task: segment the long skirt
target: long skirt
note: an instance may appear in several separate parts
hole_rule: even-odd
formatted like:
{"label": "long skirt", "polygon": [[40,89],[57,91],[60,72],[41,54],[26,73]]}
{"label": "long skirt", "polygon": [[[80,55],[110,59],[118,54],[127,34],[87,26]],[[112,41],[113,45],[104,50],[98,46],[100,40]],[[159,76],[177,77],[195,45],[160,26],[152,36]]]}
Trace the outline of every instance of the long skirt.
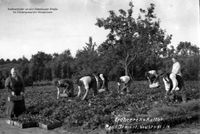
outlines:
{"label": "long skirt", "polygon": [[24,100],[16,101],[7,101],[7,105],[6,114],[10,119],[14,117],[18,117],[20,115],[24,112],[25,112],[26,108],[25,107],[25,100],[23,99]]}

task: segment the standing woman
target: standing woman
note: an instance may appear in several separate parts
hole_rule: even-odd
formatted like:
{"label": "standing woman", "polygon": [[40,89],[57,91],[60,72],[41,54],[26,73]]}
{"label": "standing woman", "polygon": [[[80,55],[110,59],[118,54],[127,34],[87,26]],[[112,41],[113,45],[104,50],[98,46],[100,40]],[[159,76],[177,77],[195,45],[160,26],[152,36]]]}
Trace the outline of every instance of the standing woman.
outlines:
{"label": "standing woman", "polygon": [[[9,118],[17,117],[25,111],[25,107],[24,92],[24,84],[22,78],[19,76],[17,71],[16,68],[12,68],[10,72],[10,76],[6,79],[5,86],[8,90],[9,93],[7,102],[7,106],[6,113]],[[21,98],[16,100],[14,98]]]}
{"label": "standing woman", "polygon": [[181,68],[181,64],[178,62],[177,57],[173,57],[172,60],[173,64],[172,69],[170,76],[170,77],[172,81],[173,86],[171,91],[176,91],[174,90],[178,89],[178,82],[176,77],[177,77],[178,74],[181,78],[182,77]]}

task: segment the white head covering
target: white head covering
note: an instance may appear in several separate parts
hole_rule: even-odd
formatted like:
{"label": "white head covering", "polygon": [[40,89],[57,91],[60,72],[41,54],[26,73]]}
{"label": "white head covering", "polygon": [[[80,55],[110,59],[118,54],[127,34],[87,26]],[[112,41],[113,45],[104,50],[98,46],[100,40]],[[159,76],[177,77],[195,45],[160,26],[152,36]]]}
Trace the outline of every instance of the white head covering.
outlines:
{"label": "white head covering", "polygon": [[102,80],[104,80],[103,74],[101,74],[99,75]]}
{"label": "white head covering", "polygon": [[16,77],[16,72],[17,74],[16,69],[17,68],[12,68],[10,72],[11,72],[11,75],[15,75]]}
{"label": "white head covering", "polygon": [[128,76],[121,76],[120,79],[122,82],[127,83],[130,81],[130,77]]}

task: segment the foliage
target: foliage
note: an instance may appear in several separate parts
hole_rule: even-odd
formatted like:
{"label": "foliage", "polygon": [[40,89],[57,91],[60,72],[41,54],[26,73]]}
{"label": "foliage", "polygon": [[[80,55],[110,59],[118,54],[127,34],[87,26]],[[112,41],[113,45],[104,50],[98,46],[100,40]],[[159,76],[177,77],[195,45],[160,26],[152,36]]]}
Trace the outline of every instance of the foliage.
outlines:
{"label": "foliage", "polygon": [[184,64],[183,69],[184,67],[183,74],[183,78],[187,80],[199,80],[200,76],[199,73],[200,75],[200,56],[192,56],[194,57],[187,58],[183,58],[182,60]]}
{"label": "foliage", "polygon": [[195,45],[193,45],[189,42],[180,42],[177,47],[176,49],[176,53],[181,55],[184,56],[196,56],[200,54],[200,52],[199,48]]}
{"label": "foliage", "polygon": [[45,66],[48,62],[52,60],[52,56],[50,54],[46,54],[43,52],[38,52],[37,54],[33,55],[30,61],[30,77],[31,75],[34,81],[37,80],[43,80],[44,78],[43,79],[45,72]]}
{"label": "foliage", "polygon": [[[113,124],[117,115],[124,115],[130,118],[145,118],[150,116],[153,117],[160,117],[168,119],[175,118],[180,115],[189,117],[188,116],[198,112],[199,108],[199,102],[198,98],[200,97],[199,89],[199,85],[197,81],[191,82],[186,82],[187,88],[188,97],[193,100],[186,103],[175,104],[168,102],[164,99],[165,92],[163,87],[156,89],[149,89],[147,83],[143,81],[136,81],[131,84],[131,90],[130,94],[121,95],[116,92],[116,82],[110,82],[109,84],[110,94],[104,93],[100,94],[94,98],[91,95],[89,101],[81,101],[80,99],[72,98],[62,98],[58,100],[56,98],[56,87],[52,86],[43,86],[27,87],[25,95],[25,101],[27,109],[26,113],[21,117],[29,116],[37,120],[45,121],[45,119],[57,120],[62,122],[64,127],[80,127],[90,129],[94,129],[100,126],[102,127],[106,124]],[[6,99],[7,93],[5,89],[0,92],[0,117],[5,117],[4,112],[5,111]]]}
{"label": "foliage", "polygon": [[76,75],[84,75],[93,73],[95,70],[96,72],[99,65],[98,62],[99,61],[99,57],[96,49],[96,44],[97,43],[93,42],[92,37],[89,37],[89,43],[86,43],[86,46],[82,49],[84,50],[79,50],[76,55],[76,64],[77,70],[76,70],[78,74]]}
{"label": "foliage", "polygon": [[137,19],[132,17],[133,11],[133,7],[134,7],[132,3],[130,3],[130,8],[126,11],[122,9],[119,10],[119,15],[113,11],[109,11],[109,15],[106,19],[98,18],[96,25],[110,31],[105,42],[99,46],[99,51],[102,56],[112,58],[108,62],[115,59],[115,63],[120,64],[123,69],[126,75],[130,75],[130,64],[132,66],[133,70],[142,71],[137,69],[137,67],[133,68],[133,67],[137,65],[144,69],[146,65],[152,67],[157,66],[153,64],[159,64],[159,57],[165,55],[167,46],[170,42],[172,36],[166,35],[164,30],[160,28],[160,22],[156,18],[154,13],[155,5],[151,4],[147,11],[140,8],[140,14]]}
{"label": "foliage", "polygon": [[24,80],[25,86],[31,86],[33,82],[44,81],[50,81],[56,78],[75,78],[95,72],[107,74],[110,80],[116,80],[123,75],[130,75],[135,80],[145,80],[144,73],[146,71],[154,69],[156,70],[164,68],[169,72],[171,72],[171,65],[172,67],[171,56],[177,55],[181,62],[183,77],[187,80],[198,80],[200,75],[199,67],[200,65],[199,58],[200,50],[196,45],[186,41],[181,41],[176,48],[173,46],[168,46],[171,40],[172,36],[167,34],[165,30],[161,28],[159,20],[154,12],[155,8],[155,4],[151,4],[147,9],[140,9],[139,15],[133,18],[134,10],[134,4],[130,2],[128,10],[119,9],[117,13],[111,10],[107,18],[98,18],[95,25],[108,31],[108,34],[105,41],[100,44],[96,44],[92,37],[89,37],[89,40],[82,49],[78,50],[74,58],[72,55],[69,49],[68,49],[59,54],[57,53],[51,54],[47,54],[41,51],[33,55],[29,60],[25,57],[17,59],[0,59],[0,88],[4,88],[4,81],[8,76],[11,68],[15,67],[19,68],[19,71]]}
{"label": "foliage", "polygon": [[65,50],[64,52],[59,55],[60,54],[54,55],[54,56],[53,60],[49,63],[51,67],[50,70],[51,68],[51,79],[58,78],[71,78],[74,70],[72,70],[72,69],[74,65],[74,60],[71,54],[70,50]]}

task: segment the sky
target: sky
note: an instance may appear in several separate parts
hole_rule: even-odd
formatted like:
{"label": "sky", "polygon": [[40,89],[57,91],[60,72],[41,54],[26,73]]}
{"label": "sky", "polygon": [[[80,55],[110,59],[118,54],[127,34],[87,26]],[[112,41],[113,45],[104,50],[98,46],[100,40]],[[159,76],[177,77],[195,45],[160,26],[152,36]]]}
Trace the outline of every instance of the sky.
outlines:
{"label": "sky", "polygon": [[[119,9],[123,9],[127,10],[129,8],[128,4],[131,0],[0,0],[0,58],[8,59],[17,59],[24,56],[30,59],[32,55],[37,54],[38,51],[42,51],[49,54],[57,53],[61,53],[69,48],[74,57],[78,49],[82,49],[88,41],[90,36],[92,37],[94,42],[98,45],[104,41],[108,32],[102,28],[97,27],[95,24],[97,18],[105,18],[109,15],[108,11],[113,9],[117,13]],[[170,45],[178,46],[176,45],[181,41],[188,41],[200,47],[200,21],[199,0],[133,0],[135,17],[137,16],[140,8],[146,9],[150,3],[154,3],[156,5],[155,10],[156,15],[161,21],[161,28],[166,30],[166,33],[173,35]],[[23,13],[13,13],[12,8],[25,8],[29,9],[40,8],[57,8],[51,13],[31,13],[27,14]]]}

